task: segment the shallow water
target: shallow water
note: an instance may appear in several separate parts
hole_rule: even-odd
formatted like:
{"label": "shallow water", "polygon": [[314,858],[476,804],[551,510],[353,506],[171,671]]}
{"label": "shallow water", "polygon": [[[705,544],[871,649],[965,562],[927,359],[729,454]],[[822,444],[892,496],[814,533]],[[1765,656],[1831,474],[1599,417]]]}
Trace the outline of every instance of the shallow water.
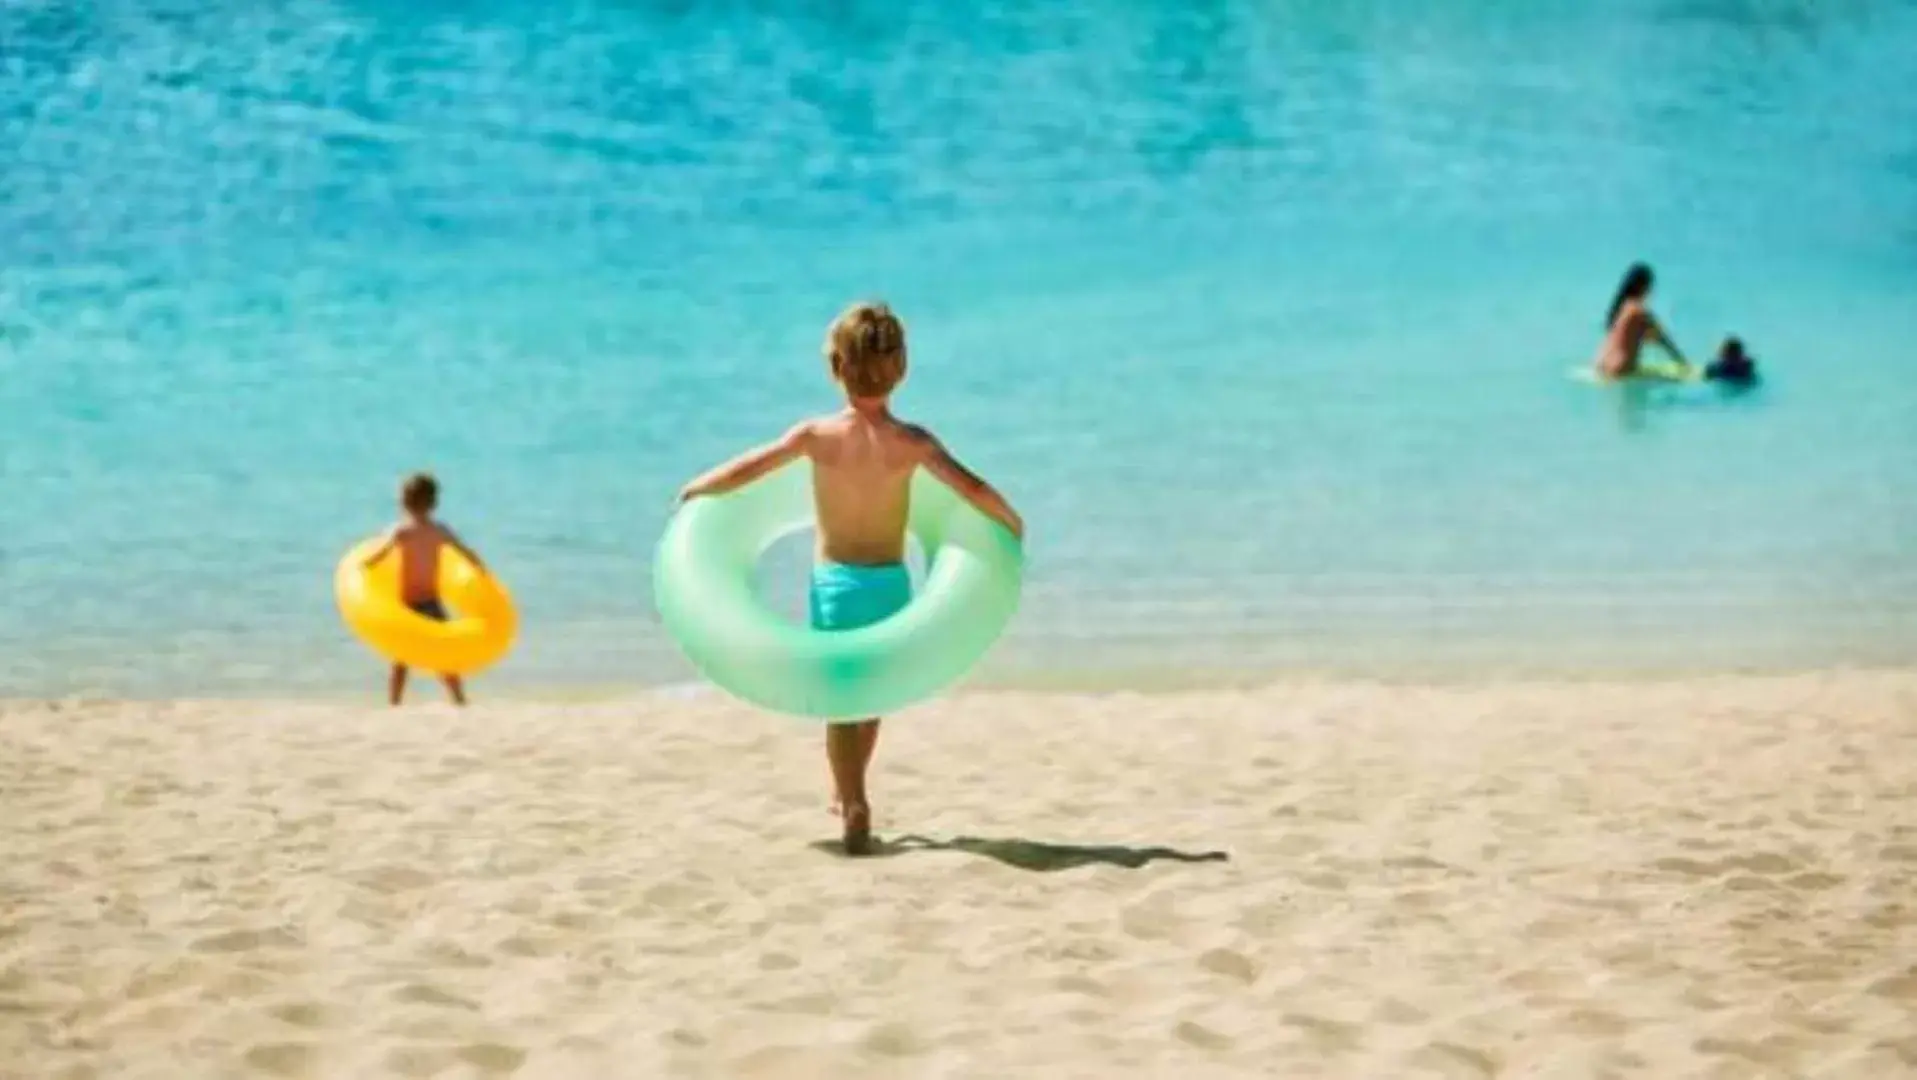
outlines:
{"label": "shallow water", "polygon": [[[1070,680],[1243,677],[1277,668],[1410,672],[1804,666],[1907,661],[1917,643],[1917,366],[1917,7],[1907,3],[1496,3],[1464,11],[1385,4],[983,5],[903,14],[886,5],[483,4],[77,5],[0,0],[0,693],[362,693],[378,666],[345,635],[330,604],[331,564],[349,542],[385,523],[399,474],[430,466],[445,483],[445,513],[511,581],[525,614],[523,645],[489,682],[501,691],[686,679],[649,606],[647,561],[677,483],[706,464],[833,401],[816,354],[822,327],[847,299],[881,293],[909,320],[915,370],[898,403],[1009,492],[1034,524],[1026,606],[992,674]],[[1589,355],[1616,275],[1636,256],[1659,267],[1658,311],[1693,355],[1739,332],[1771,375],[1757,395],[1597,389],[1566,376]]]}

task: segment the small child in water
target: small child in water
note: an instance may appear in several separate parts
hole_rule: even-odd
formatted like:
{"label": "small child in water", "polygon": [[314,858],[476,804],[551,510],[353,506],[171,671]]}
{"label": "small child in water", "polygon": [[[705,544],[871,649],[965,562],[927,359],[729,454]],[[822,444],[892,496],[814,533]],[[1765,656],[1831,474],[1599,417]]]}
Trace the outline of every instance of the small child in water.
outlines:
{"label": "small child in water", "polygon": [[[904,562],[911,478],[921,466],[981,512],[1022,536],[1021,517],[992,486],[958,462],[929,430],[896,418],[888,403],[907,371],[904,326],[886,305],[874,302],[857,304],[842,313],[829,327],[823,349],[832,376],[844,392],[847,407],[836,413],[800,422],[776,441],[747,452],[689,482],[679,494],[682,500],[734,491],[801,457],[811,461],[818,541],[810,585],[810,623],[816,630],[853,630],[882,621],[904,608],[911,598],[911,582]],[[827,727],[826,745],[847,854],[862,855],[870,851],[871,812],[865,777],[875,749],[880,720],[875,718]]]}
{"label": "small child in water", "polygon": [[1737,385],[1751,385],[1757,380],[1756,363],[1746,352],[1743,344],[1739,338],[1732,336],[1725,339],[1716,358],[1706,367],[1705,379]]}
{"label": "small child in water", "polygon": [[[445,622],[449,615],[438,594],[438,571],[441,546],[451,546],[483,573],[485,564],[448,527],[432,518],[438,502],[438,483],[432,475],[417,472],[404,480],[399,494],[404,517],[363,563],[368,569],[396,550],[399,556],[400,599],[409,609],[428,619]],[[396,706],[401,702],[409,671],[404,665],[394,663],[389,676],[389,703]],[[450,675],[442,678],[451,698],[457,706],[467,704],[460,678]]]}

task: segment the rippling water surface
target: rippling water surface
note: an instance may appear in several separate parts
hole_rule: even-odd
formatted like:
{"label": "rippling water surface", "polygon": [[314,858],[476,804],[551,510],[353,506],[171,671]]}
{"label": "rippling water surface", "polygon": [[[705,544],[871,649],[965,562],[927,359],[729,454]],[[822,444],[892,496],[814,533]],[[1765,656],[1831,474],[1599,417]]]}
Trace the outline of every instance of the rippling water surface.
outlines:
{"label": "rippling water surface", "polygon": [[[430,466],[445,482],[445,512],[513,582],[525,613],[524,643],[490,681],[497,689],[607,686],[687,677],[651,615],[647,562],[674,488],[689,473],[833,400],[816,355],[823,324],[849,298],[881,293],[909,319],[915,369],[900,403],[1011,493],[1034,524],[1026,608],[991,666],[999,678],[1227,677],[1298,668],[1372,671],[1594,670],[1908,662],[1917,627],[1917,4],[1684,1],[1489,3],[878,4],[0,2],[0,693],[362,693],[378,666],[344,635],[330,604],[330,566],[347,543],[383,524],[400,473]],[[1658,310],[1693,354],[1740,332],[1773,375],[1758,395],[1616,394],[1566,377],[1590,353],[1615,276],[1635,256],[1659,267]]]}

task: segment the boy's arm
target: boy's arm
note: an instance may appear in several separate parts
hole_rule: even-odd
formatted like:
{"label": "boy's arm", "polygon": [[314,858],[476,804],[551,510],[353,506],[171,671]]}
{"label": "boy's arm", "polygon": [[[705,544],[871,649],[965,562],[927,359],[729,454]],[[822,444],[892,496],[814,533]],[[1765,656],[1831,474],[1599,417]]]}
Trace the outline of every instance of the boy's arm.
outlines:
{"label": "boy's arm", "polygon": [[724,494],[752,482],[809,452],[812,438],[812,427],[810,421],[793,427],[777,440],[749,451],[691,481],[680,491],[681,502],[702,496]]}
{"label": "boy's arm", "polygon": [[443,541],[458,552],[472,564],[474,568],[483,574],[488,572],[486,566],[477,554],[473,551],[455,534],[451,528],[441,524],[439,528]]}
{"label": "boy's arm", "polygon": [[386,556],[391,553],[396,546],[398,531],[394,529],[389,531],[378,546],[362,560],[362,568],[370,569]]}
{"label": "boy's arm", "polygon": [[986,481],[961,463],[928,430],[914,429],[923,455],[920,464],[937,479],[952,489],[979,511],[1002,525],[1022,541],[1024,530],[1022,518],[1004,497]]}

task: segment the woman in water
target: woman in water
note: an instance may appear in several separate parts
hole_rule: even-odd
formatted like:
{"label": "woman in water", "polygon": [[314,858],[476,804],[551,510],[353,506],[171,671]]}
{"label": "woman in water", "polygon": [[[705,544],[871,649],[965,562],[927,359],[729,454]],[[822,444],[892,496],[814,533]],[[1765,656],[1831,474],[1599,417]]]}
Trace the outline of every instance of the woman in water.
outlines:
{"label": "woman in water", "polygon": [[1634,263],[1624,275],[1607,315],[1605,337],[1594,364],[1598,374],[1607,378],[1623,378],[1639,372],[1639,352],[1647,340],[1656,344],[1687,370],[1691,367],[1648,309],[1647,301],[1655,279],[1651,268],[1643,263]]}

